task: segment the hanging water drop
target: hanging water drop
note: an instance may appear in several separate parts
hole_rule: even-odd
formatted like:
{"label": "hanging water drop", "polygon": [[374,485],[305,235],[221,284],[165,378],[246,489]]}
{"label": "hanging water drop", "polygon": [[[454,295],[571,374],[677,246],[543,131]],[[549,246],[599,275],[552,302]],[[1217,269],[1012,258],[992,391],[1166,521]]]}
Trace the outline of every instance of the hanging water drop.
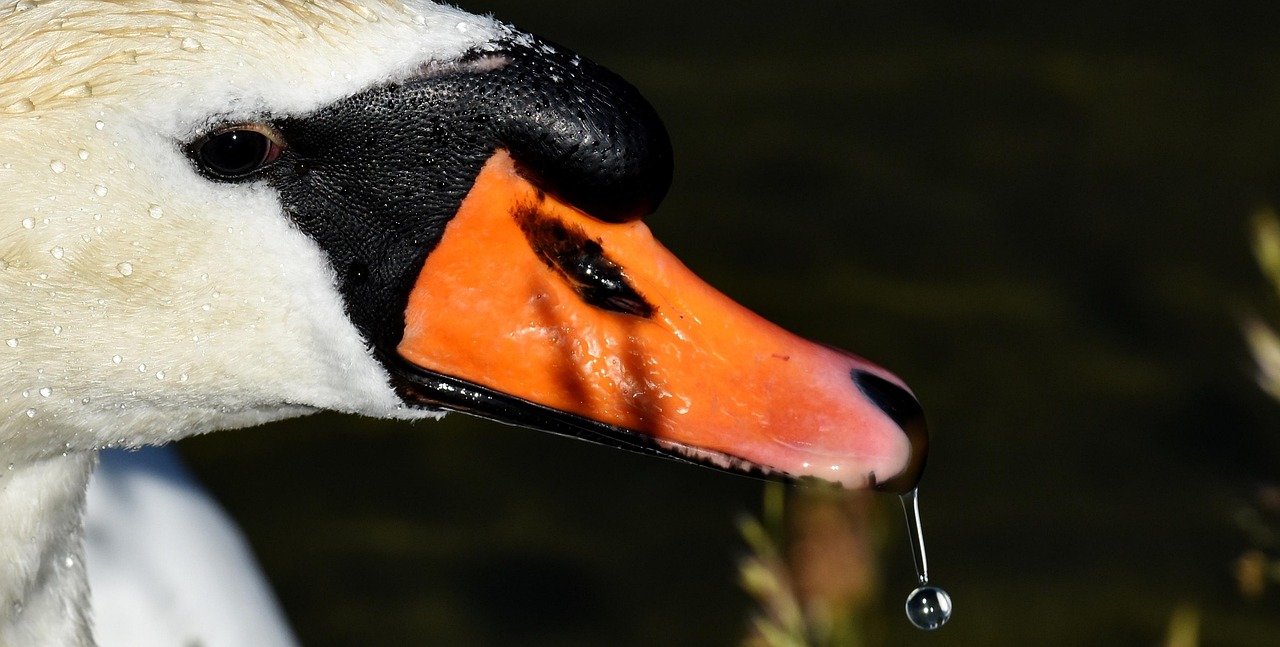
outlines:
{"label": "hanging water drop", "polygon": [[148,208],[148,214],[154,219],[160,219],[163,215],[163,210],[161,206],[155,204],[151,204]]}
{"label": "hanging water drop", "polygon": [[132,264],[128,261],[119,263],[116,267],[117,271],[123,276],[130,276],[133,272],[134,269]]}
{"label": "hanging water drop", "polygon": [[952,610],[952,602],[945,590],[929,584],[928,566],[920,517],[918,490],[914,488],[900,496],[907,522],[909,539],[912,546],[912,554],[918,580],[919,586],[909,594],[905,606],[906,615],[911,623],[918,628],[927,631],[935,630],[943,626],[949,620]]}
{"label": "hanging water drop", "polygon": [[50,251],[50,253],[54,259],[61,260],[64,256],[64,248],[58,246],[54,246]]}
{"label": "hanging water drop", "polygon": [[53,172],[58,173],[63,173],[66,169],[65,163],[59,160],[52,160],[50,163],[50,167]]}
{"label": "hanging water drop", "polygon": [[97,196],[101,197],[105,197],[107,195],[108,191],[107,187],[103,185],[99,184],[94,186],[94,192]]}
{"label": "hanging water drop", "polygon": [[78,152],[78,157],[82,160],[88,160],[90,155],[88,151],[84,149],[80,149]]}
{"label": "hanging water drop", "polygon": [[912,624],[921,630],[930,631],[940,628],[949,620],[952,608],[950,596],[942,589],[931,585],[925,585],[916,589],[909,594],[905,606],[906,615]]}

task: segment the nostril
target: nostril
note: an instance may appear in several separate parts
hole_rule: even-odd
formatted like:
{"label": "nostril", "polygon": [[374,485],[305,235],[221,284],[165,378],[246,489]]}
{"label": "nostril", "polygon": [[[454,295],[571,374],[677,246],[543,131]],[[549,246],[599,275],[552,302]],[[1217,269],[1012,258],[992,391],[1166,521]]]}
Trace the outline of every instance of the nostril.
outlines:
{"label": "nostril", "polygon": [[901,472],[876,484],[876,489],[900,493],[904,493],[914,488],[922,475],[927,455],[929,436],[923,410],[917,399],[906,389],[881,377],[866,371],[855,369],[849,375],[859,390],[901,428],[910,443],[911,453],[908,464]]}

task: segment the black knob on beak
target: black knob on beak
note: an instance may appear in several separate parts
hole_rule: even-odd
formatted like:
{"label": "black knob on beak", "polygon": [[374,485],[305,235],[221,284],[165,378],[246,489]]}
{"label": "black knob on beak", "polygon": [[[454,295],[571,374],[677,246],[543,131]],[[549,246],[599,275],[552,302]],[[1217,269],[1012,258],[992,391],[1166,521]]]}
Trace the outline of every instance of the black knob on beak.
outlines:
{"label": "black knob on beak", "polygon": [[640,218],[655,210],[670,186],[673,168],[671,144],[666,129],[652,107],[634,87],[610,71],[574,53],[531,36],[523,35],[499,43],[499,50],[485,55],[505,57],[505,64],[485,75],[494,88],[490,100],[482,103],[493,121],[494,135],[528,171],[535,184],[598,219],[619,222]]}

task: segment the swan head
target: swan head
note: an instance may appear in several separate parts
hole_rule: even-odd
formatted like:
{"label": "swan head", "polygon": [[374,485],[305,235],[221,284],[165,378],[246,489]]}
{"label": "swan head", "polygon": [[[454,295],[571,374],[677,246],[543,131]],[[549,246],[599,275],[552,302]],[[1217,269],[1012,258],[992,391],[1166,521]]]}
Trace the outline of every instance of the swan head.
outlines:
{"label": "swan head", "polygon": [[0,460],[29,461],[56,453],[167,442],[183,436],[329,409],[382,417],[421,418],[456,410],[726,469],[901,490],[915,486],[928,442],[920,406],[898,378],[864,360],[791,337],[702,284],[654,240],[640,218],[657,207],[671,178],[671,150],[661,123],[634,88],[584,58],[486,17],[427,2],[244,1],[0,1],[0,364],[9,376],[0,386]]}

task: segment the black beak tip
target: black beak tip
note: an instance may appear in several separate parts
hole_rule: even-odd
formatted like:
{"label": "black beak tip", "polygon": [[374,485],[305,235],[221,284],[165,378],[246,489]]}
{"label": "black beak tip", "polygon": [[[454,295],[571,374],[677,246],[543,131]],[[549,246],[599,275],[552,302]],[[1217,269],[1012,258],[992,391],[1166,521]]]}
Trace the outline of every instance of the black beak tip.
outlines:
{"label": "black beak tip", "polygon": [[911,446],[911,456],[906,469],[886,480],[874,483],[877,490],[904,493],[916,487],[923,473],[928,451],[929,435],[923,409],[916,398],[904,388],[870,372],[854,369],[850,377],[861,393],[869,399],[900,427],[907,436]]}

